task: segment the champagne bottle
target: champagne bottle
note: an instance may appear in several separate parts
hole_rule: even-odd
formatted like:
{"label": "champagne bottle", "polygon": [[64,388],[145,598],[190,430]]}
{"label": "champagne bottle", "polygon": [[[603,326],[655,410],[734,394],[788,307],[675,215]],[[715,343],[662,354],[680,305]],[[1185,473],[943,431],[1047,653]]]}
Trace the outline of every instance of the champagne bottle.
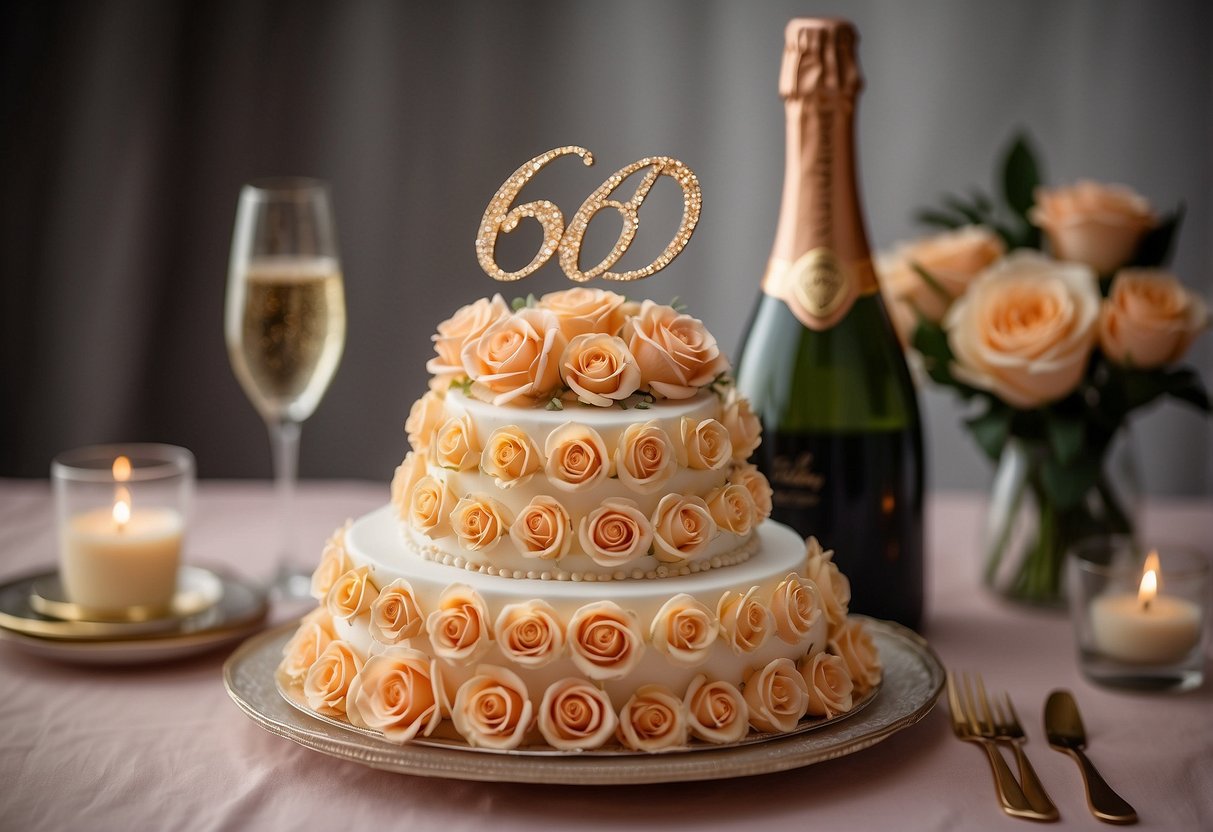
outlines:
{"label": "champagne bottle", "polygon": [[923,446],[916,397],[905,359],[879,295],[857,187],[854,130],[855,103],[863,83],[855,54],[857,34],[851,23],[842,20],[796,19],[788,25],[779,85],[787,116],[786,171],[781,209],[772,252],[757,304],[746,331],[737,368],[738,384],[763,423],[763,439],[754,459],[773,487],[773,518],[835,550],[835,561],[852,582],[852,611],[919,627],[923,600]]}

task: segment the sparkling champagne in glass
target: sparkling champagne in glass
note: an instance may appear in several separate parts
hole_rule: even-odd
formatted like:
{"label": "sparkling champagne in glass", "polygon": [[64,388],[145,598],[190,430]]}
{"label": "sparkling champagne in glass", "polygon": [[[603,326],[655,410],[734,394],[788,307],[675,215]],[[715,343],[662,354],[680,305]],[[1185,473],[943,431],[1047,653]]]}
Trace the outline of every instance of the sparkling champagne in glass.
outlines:
{"label": "sparkling champagne in glass", "polygon": [[334,375],[344,347],[346,320],[343,284],[328,188],[324,182],[300,177],[256,181],[243,187],[240,195],[231,251],[225,311],[225,335],[229,356],[237,379],[269,428],[280,514],[279,566],[274,588],[290,599],[307,596],[308,574],[298,560],[293,531],[293,510],[301,423],[313,413]]}

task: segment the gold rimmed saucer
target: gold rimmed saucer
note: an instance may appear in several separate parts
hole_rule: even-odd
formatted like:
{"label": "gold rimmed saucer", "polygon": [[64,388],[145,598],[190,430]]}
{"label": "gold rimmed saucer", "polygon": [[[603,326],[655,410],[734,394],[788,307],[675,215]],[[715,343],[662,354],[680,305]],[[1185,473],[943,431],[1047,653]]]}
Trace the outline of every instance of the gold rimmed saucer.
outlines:
{"label": "gold rimmed saucer", "polygon": [[[50,579],[54,574],[49,570],[0,583],[0,636],[36,652],[77,659],[81,653],[93,652],[127,656],[172,654],[175,646],[197,646],[248,632],[260,626],[268,611],[266,592],[256,584],[221,571],[198,566],[183,567],[173,613],[163,618],[140,621],[100,621],[51,617],[35,607],[34,592],[36,586],[42,602],[52,593]],[[177,614],[177,599],[187,614]],[[137,649],[139,645],[148,645],[148,650]]]}
{"label": "gold rimmed saucer", "polygon": [[167,629],[173,628],[178,620],[206,611],[221,599],[223,590],[222,581],[209,570],[193,566],[182,566],[178,573],[178,586],[171,603],[165,607],[137,606],[116,610],[99,610],[71,602],[64,591],[58,572],[34,580],[30,592],[30,607],[42,616],[63,621],[84,622],[102,622],[127,624],[155,622]]}

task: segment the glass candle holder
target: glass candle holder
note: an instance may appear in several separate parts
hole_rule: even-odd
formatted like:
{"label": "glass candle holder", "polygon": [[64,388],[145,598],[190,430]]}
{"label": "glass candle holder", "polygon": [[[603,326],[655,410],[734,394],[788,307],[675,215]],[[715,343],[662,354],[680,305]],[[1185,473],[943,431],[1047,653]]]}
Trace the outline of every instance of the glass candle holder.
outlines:
{"label": "glass candle holder", "polygon": [[1070,607],[1082,671],[1091,680],[1107,686],[1152,690],[1191,690],[1203,684],[1204,654],[1210,596],[1210,564],[1207,555],[1188,547],[1163,545],[1154,550],[1138,545],[1128,536],[1094,537],[1072,546],[1067,562]]}
{"label": "glass candle holder", "polygon": [[67,600],[99,618],[120,617],[138,608],[143,615],[168,612],[175,594],[183,541],[194,490],[195,462],[191,451],[170,445],[148,443],[92,446],[61,453],[51,463],[60,556],[60,581]]}

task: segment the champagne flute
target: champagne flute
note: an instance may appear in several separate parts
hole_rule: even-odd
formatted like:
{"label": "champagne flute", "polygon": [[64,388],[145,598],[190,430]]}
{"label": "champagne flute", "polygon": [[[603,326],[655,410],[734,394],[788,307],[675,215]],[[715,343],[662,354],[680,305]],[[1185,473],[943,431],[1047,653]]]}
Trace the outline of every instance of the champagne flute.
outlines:
{"label": "champagne flute", "polygon": [[225,338],[232,367],[241,385],[269,428],[279,512],[278,570],[272,588],[287,600],[306,598],[309,588],[309,572],[298,562],[293,517],[301,423],[313,413],[334,375],[344,348],[346,321],[343,283],[328,187],[324,182],[305,178],[280,178],[255,181],[244,186],[240,194],[232,243],[226,296]]}

